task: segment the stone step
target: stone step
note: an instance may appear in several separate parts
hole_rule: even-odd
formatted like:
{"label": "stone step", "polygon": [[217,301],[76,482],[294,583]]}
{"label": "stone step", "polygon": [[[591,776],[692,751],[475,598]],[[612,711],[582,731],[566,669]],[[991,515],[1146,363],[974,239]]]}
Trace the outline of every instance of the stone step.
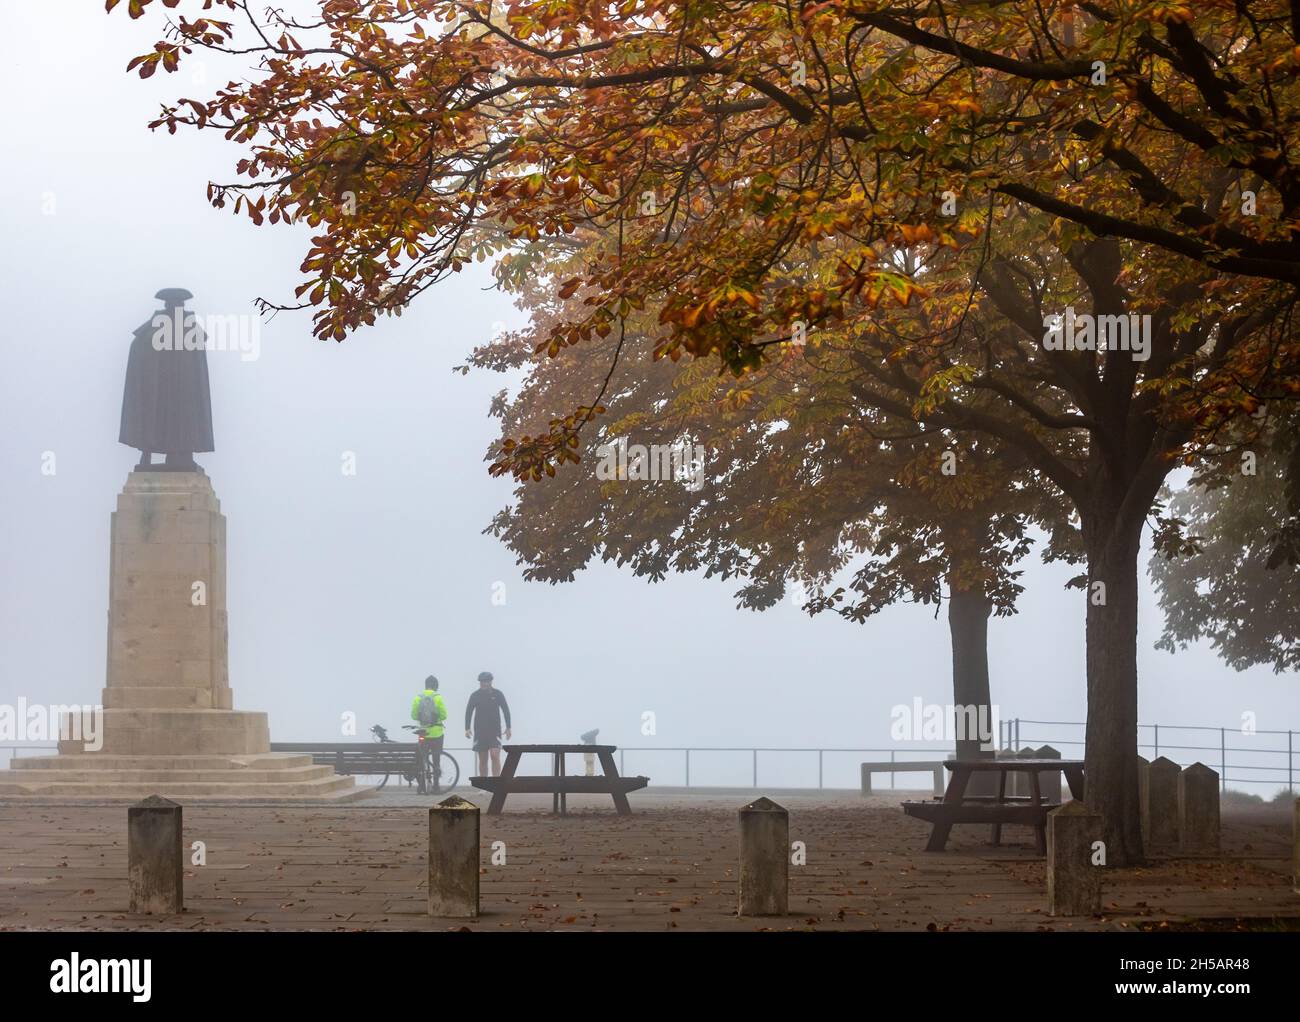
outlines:
{"label": "stone step", "polygon": [[332,767],[307,765],[288,769],[217,768],[209,769],[81,769],[23,769],[13,778],[0,771],[0,783],[11,781],[25,785],[56,783],[97,784],[104,783],[129,783],[168,784],[198,782],[244,783],[298,783],[333,776]]}
{"label": "stone step", "polygon": [[209,782],[176,782],[157,785],[147,782],[117,782],[113,781],[71,782],[60,781],[31,783],[12,774],[0,774],[0,799],[15,796],[124,798],[142,799],[154,794],[173,799],[200,797],[226,798],[239,797],[273,801],[285,797],[329,795],[355,789],[354,778],[334,776],[299,782],[277,783],[260,782],[242,783],[231,781]]}
{"label": "stone step", "polygon": [[[354,787],[314,794],[235,794],[190,795],[174,799],[186,805],[320,806],[356,802],[380,793],[373,787]],[[88,795],[59,795],[0,792],[0,806],[16,804],[66,807],[116,805],[131,806],[158,792],[154,790],[137,789],[126,792]]]}
{"label": "stone step", "polygon": [[310,754],[286,753],[271,753],[241,756],[217,755],[170,756],[124,756],[99,753],[81,753],[52,756],[26,756],[13,758],[9,765],[9,770],[94,770],[99,772],[118,770],[201,770],[224,769],[289,770],[313,765]]}

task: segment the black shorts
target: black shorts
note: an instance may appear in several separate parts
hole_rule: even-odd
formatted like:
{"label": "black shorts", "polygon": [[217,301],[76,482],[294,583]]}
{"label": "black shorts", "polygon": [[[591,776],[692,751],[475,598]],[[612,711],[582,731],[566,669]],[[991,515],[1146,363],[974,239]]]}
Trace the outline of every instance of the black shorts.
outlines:
{"label": "black shorts", "polygon": [[478,752],[486,751],[495,748],[501,748],[500,733],[492,733],[482,734],[476,733],[473,742],[473,751]]}

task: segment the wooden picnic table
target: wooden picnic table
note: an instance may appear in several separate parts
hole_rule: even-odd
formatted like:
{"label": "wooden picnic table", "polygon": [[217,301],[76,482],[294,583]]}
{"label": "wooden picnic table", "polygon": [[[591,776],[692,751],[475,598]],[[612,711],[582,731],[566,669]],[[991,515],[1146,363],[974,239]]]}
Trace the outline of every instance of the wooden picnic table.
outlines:
{"label": "wooden picnic table", "polygon": [[[1046,854],[1046,816],[1059,803],[1046,801],[1039,778],[1041,773],[1063,774],[1073,798],[1081,801],[1084,797],[1084,763],[1080,760],[1010,758],[1006,759],[946,760],[943,764],[952,774],[942,799],[904,802],[901,807],[909,815],[932,822],[933,827],[926,851],[944,851],[952,825],[959,823],[989,823],[992,827],[992,843],[999,846],[1003,824],[1029,825],[1035,829],[1037,851],[1041,856]],[[967,786],[976,773],[997,773],[998,790],[996,795],[967,795]],[[1005,793],[1009,773],[1028,774],[1030,794],[1009,796]]]}
{"label": "wooden picnic table", "polygon": [[[613,756],[617,746],[580,744],[546,744],[542,745],[503,745],[507,758],[499,777],[470,777],[473,786],[493,793],[487,812],[490,816],[500,814],[509,793],[552,793],[552,812],[567,816],[567,793],[611,794],[618,814],[631,814],[631,808],[627,798],[628,792],[646,787],[649,777],[620,777]],[[603,776],[568,775],[565,771],[566,754],[596,754],[602,767]],[[517,775],[520,759],[527,753],[542,753],[552,755],[552,773],[548,775]]]}

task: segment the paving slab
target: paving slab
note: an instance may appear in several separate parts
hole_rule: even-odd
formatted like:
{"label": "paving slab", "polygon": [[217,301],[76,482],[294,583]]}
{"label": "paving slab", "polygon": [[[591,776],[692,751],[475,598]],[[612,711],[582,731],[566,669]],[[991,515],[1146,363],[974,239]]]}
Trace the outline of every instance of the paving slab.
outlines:
{"label": "paving slab", "polygon": [[[572,796],[567,817],[551,816],[549,795],[513,796],[502,816],[481,815],[481,916],[475,920],[434,920],[426,915],[428,797],[394,791],[365,802],[333,806],[191,805],[184,811],[185,911],[178,917],[139,917],[128,914],[126,810],[118,805],[0,804],[0,929],[429,930],[777,930],[1098,930],[1199,918],[1300,917],[1300,898],[1290,887],[1290,813],[1224,814],[1222,853],[1212,856],[1162,855],[1140,869],[1107,871],[1100,917],[1052,919],[1047,912],[1045,873],[1028,828],[1005,827],[1003,847],[988,846],[985,827],[956,827],[947,853],[925,853],[928,824],[902,815],[901,791],[875,795],[783,795],[776,799],[790,811],[790,840],[804,842],[808,862],[790,867],[788,917],[737,918],[737,811],[751,796],[642,793],[631,816],[616,816],[607,797]],[[205,844],[206,866],[189,863],[194,841]],[[466,796],[484,806],[482,792]]]}

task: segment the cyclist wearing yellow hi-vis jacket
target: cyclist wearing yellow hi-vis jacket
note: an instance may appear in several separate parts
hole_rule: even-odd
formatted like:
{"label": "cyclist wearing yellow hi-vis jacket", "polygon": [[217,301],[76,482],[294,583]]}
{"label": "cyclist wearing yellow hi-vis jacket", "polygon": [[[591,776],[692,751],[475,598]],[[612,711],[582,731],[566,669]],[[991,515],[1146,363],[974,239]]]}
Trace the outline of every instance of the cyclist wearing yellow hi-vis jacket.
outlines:
{"label": "cyclist wearing yellow hi-vis jacket", "polygon": [[423,742],[432,750],[431,760],[436,775],[432,779],[434,790],[438,790],[438,775],[441,755],[444,742],[444,729],[443,725],[449,714],[444,698],[438,691],[439,683],[435,676],[430,675],[425,682],[425,688],[413,700],[410,717],[422,727]]}

